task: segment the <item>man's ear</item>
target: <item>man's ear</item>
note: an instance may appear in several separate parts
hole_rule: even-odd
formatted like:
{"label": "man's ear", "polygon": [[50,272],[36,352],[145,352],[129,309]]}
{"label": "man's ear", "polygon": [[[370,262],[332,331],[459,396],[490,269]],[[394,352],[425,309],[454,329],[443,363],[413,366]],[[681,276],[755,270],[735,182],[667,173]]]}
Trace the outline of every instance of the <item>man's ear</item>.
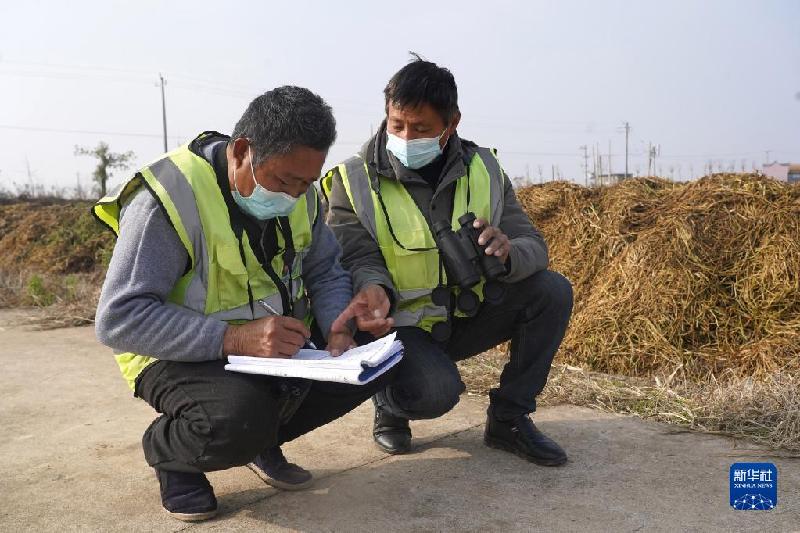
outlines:
{"label": "man's ear", "polygon": [[248,153],[249,141],[244,138],[238,138],[233,140],[231,144],[231,153],[234,165],[238,168],[242,166],[246,157]]}
{"label": "man's ear", "polygon": [[460,121],[461,116],[460,111],[457,111],[453,118],[453,119],[449,128],[449,135],[451,135],[455,132]]}

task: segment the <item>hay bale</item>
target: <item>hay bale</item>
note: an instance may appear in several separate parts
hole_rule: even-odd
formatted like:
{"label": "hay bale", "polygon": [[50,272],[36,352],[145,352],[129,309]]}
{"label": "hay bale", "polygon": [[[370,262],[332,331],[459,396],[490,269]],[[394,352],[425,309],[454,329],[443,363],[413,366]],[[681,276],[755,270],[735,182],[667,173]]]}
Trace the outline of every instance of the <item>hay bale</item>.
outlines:
{"label": "hay bale", "polygon": [[605,372],[637,376],[678,374],[688,380],[767,375],[780,370],[798,371],[800,346],[795,334],[800,328],[800,188],[757,175],[717,174],[682,185],[659,179],[634,179],[609,187],[590,189],[558,182],[519,190],[520,203],[546,238],[551,252],[551,266],[572,280],[576,293],[575,312],[560,355],[562,361]]}

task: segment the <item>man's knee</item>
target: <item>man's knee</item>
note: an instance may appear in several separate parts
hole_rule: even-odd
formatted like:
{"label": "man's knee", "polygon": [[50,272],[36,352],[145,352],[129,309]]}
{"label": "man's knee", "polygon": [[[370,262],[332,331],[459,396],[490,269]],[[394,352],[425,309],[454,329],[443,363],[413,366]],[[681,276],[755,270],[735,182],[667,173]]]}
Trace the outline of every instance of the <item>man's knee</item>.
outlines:
{"label": "man's knee", "polygon": [[[407,385],[399,384],[388,389],[384,399],[390,409],[394,414],[412,419],[430,419],[439,417],[450,411],[458,402],[465,387],[455,367],[452,372],[442,372],[434,374],[419,375]],[[379,394],[379,404],[381,403]]]}
{"label": "man's knee", "polygon": [[431,392],[427,397],[427,405],[423,411],[425,415],[423,418],[436,418],[445,414],[454,408],[459,401],[461,393],[465,391],[465,386],[459,375],[457,374],[441,380],[432,388]]}
{"label": "man's knee", "polygon": [[572,285],[566,277],[556,271],[545,270],[535,274],[523,281],[527,285],[526,289],[533,303],[538,307],[542,305],[552,310],[564,312],[568,317],[571,313],[573,305],[573,290]]}

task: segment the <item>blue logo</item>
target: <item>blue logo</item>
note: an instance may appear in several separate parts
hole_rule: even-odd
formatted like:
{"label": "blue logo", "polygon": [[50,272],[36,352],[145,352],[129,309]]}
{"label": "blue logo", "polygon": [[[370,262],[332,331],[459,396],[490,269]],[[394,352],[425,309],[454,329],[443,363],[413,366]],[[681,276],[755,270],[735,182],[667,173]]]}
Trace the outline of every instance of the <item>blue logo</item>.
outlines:
{"label": "blue logo", "polygon": [[777,495],[778,473],[776,466],[771,463],[733,463],[730,468],[729,478],[730,482],[730,506],[736,510],[770,510],[777,506]]}

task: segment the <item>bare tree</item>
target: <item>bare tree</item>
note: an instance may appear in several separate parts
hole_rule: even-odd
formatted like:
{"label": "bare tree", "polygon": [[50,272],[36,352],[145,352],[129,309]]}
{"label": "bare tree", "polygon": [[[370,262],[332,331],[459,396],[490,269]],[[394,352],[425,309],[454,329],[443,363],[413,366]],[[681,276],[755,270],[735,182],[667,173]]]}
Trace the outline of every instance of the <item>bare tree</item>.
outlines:
{"label": "bare tree", "polygon": [[105,196],[107,191],[107,183],[112,171],[116,169],[123,170],[129,168],[129,163],[134,157],[134,153],[130,151],[122,153],[117,153],[111,152],[107,143],[100,141],[95,148],[75,147],[75,155],[86,155],[91,156],[97,159],[97,166],[93,174],[94,180],[97,182],[101,198]]}

